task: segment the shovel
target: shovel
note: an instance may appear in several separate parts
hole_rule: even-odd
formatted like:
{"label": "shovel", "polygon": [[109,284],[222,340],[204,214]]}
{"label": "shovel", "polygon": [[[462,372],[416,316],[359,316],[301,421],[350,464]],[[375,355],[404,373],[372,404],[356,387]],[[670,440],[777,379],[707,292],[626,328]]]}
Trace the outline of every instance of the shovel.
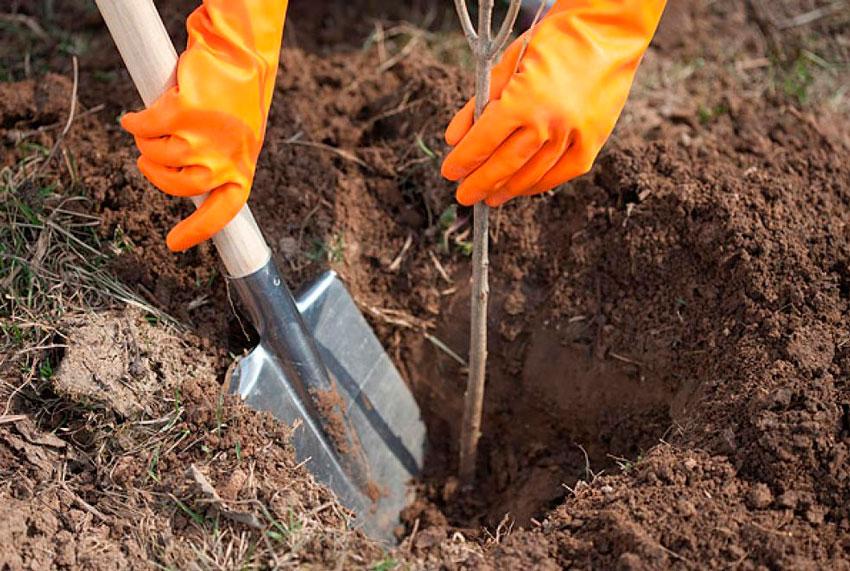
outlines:
{"label": "shovel", "polygon": [[[284,282],[247,204],[213,240],[228,275],[229,284],[237,293],[260,337],[259,346],[238,361],[230,376],[228,390],[239,395],[250,407],[268,412],[294,428],[292,438],[298,462],[304,462],[316,479],[333,490],[343,505],[355,512],[354,525],[373,538],[393,543],[400,513],[413,497],[408,484],[422,469],[426,431],[414,398],[338,276],[332,270],[322,274],[294,299]],[[145,105],[150,105],[175,82],[177,55],[152,0],[97,0],[97,4]],[[193,198],[197,207],[206,197]]]}

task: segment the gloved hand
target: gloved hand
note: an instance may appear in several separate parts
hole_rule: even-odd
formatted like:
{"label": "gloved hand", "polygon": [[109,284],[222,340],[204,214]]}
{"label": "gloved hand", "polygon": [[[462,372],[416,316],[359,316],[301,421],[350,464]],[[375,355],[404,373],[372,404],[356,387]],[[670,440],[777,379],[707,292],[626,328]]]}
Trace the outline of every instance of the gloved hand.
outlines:
{"label": "gloved hand", "polygon": [[[442,176],[454,181],[463,179],[457,190],[457,201],[468,206],[484,199],[489,206],[498,206],[514,197],[541,193],[587,172],[612,131],[626,101],[638,65],[655,31],[666,0],[560,0],[535,27],[510,45],[492,71],[490,101],[479,120],[473,125],[474,99],[461,109],[449,124],[445,135],[447,143],[454,147],[442,164]],[[530,38],[524,55],[520,58],[526,36]]]}
{"label": "gloved hand", "polygon": [[201,207],[175,227],[167,236],[167,245],[173,251],[183,251],[209,238],[223,228],[241,209],[248,197],[265,132],[266,120],[273,93],[288,0],[203,0],[203,4],[190,15],[187,21],[188,43],[186,51],[180,56],[177,68],[177,85],[170,89],[145,111],[123,115],[121,125],[133,135],[141,153],[138,163],[139,170],[158,188],[171,195],[186,197],[210,193]]}

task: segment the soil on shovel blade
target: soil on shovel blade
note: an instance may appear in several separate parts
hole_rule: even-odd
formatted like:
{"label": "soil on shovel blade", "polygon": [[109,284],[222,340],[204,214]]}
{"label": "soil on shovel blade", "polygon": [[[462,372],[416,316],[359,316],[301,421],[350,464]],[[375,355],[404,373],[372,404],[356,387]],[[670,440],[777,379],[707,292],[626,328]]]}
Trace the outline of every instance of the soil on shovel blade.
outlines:
{"label": "soil on shovel blade", "polygon": [[[353,13],[374,8],[370,2],[293,4],[279,83],[250,203],[284,274],[295,289],[329,266],[339,272],[416,396],[428,428],[429,451],[416,502],[405,511],[396,560],[432,568],[540,568],[847,567],[850,563],[850,174],[847,120],[825,108],[804,106],[795,87],[763,70],[777,39],[758,8],[722,1],[671,5],[617,132],[590,174],[554,193],[517,201],[492,213],[490,356],[478,474],[474,490],[463,489],[454,477],[466,372],[472,211],[454,206],[451,186],[439,176],[443,127],[470,90],[468,70],[447,62],[437,32],[423,34],[398,21],[412,13],[386,14],[380,29],[409,55],[387,65],[386,47],[364,41],[375,29]],[[65,140],[105,240],[120,236],[129,246],[112,260],[109,271],[186,327],[194,362],[205,362],[188,380],[169,372],[191,411],[187,431],[215,424],[222,405],[238,428],[226,441],[205,442],[206,455],[233,448],[262,451],[274,429],[215,392],[230,359],[255,341],[246,321],[234,313],[210,244],[175,257],[165,249],[163,236],[191,207],[153,191],[136,171],[130,139],[115,126],[115,113],[139,105],[102,30],[90,39],[99,49],[81,59],[83,77],[116,76],[109,82],[81,81],[79,98],[88,108],[105,102],[106,110],[80,118]],[[61,121],[71,88],[67,78],[49,74],[45,80],[0,84],[0,126],[8,166],[19,156],[12,131]],[[292,460],[289,448],[276,442],[273,459],[259,464],[259,498],[274,498],[273,488],[310,479]],[[103,536],[115,542],[123,533],[102,490],[115,488],[113,477],[97,471],[86,485],[85,505],[105,512]],[[121,485],[149,487],[149,455],[122,460]],[[190,533],[187,515],[155,509],[150,517],[178,539]],[[31,441],[0,425],[0,457],[12,462]],[[197,450],[162,456],[176,475],[203,456]],[[350,548],[363,555],[347,564],[367,566],[379,551],[361,536]],[[16,506],[34,494],[0,486],[0,507]],[[130,564],[155,558],[143,542],[121,552]],[[177,37],[184,6],[168,6],[164,16]],[[812,8],[810,2],[786,2],[779,11],[788,18]],[[61,521],[24,531],[45,535],[73,525]],[[92,435],[67,445],[88,454],[99,440]],[[57,559],[37,559],[35,548],[18,559],[36,568]],[[217,487],[232,481],[225,466],[209,476]],[[180,478],[157,480],[157,493],[170,494]],[[0,539],[14,541],[23,532],[0,527]],[[48,472],[33,470],[26,482],[33,489]],[[743,79],[728,62],[750,62]],[[77,393],[59,387],[56,394],[73,401]],[[432,26],[451,18],[437,11]],[[821,33],[848,34],[844,25]],[[314,563],[330,564],[326,550]],[[794,27],[783,41],[800,37]]]}

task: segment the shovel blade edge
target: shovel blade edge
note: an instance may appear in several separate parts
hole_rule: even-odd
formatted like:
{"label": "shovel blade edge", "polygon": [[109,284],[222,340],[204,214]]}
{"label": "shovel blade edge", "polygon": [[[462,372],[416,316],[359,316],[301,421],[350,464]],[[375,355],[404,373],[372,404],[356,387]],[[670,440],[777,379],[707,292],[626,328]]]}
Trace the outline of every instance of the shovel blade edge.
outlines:
{"label": "shovel blade edge", "polygon": [[327,271],[310,284],[297,296],[296,304],[307,329],[313,336],[330,377],[335,380],[347,419],[346,424],[366,460],[368,473],[366,485],[347,474],[326,434],[309,411],[316,409],[303,402],[303,391],[298,391],[286,376],[285,369],[262,339],[259,346],[238,362],[231,377],[230,392],[240,394],[249,407],[269,412],[288,425],[297,425],[292,437],[298,461],[304,462],[317,479],[335,492],[342,504],[356,513],[354,525],[373,538],[393,543],[400,512],[414,499],[410,483],[422,470],[426,443],[426,430],[416,401],[343,283],[333,271]]}

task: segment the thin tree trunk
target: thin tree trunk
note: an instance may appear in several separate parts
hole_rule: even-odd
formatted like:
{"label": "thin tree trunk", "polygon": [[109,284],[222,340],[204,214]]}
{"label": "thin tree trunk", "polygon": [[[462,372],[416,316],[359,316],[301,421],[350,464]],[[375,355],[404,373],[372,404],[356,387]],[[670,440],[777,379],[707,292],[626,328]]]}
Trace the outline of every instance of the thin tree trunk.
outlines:
{"label": "thin tree trunk", "polygon": [[[489,292],[489,261],[488,257],[489,239],[489,208],[483,201],[476,204],[474,208],[473,261],[469,371],[461,432],[459,474],[461,482],[466,485],[474,483],[478,444],[481,433],[481,424],[486,374],[487,350],[487,323]],[[475,121],[479,119],[489,100],[490,74],[494,58],[507,42],[520,7],[520,0],[512,0],[506,18],[494,40],[491,32],[493,0],[479,0],[478,33],[472,27],[465,0],[455,0],[463,29],[475,57],[476,66],[475,77]]]}

